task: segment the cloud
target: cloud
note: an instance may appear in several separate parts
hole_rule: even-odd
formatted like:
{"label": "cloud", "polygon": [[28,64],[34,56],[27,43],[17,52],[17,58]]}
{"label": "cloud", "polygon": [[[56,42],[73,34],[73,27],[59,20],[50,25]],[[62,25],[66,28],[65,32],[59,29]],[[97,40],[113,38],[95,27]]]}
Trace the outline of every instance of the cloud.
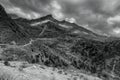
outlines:
{"label": "cloud", "polygon": [[39,13],[31,12],[24,12],[21,8],[15,7],[11,7],[13,8],[9,8],[6,10],[10,13],[16,14],[20,16],[21,17],[31,19],[35,19],[41,16],[40,15]]}
{"label": "cloud", "polygon": [[120,37],[120,27],[116,27],[114,28],[109,31],[109,33],[111,36]]}
{"label": "cloud", "polygon": [[51,6],[51,10],[54,17],[59,20],[64,18],[64,16],[62,12],[61,13],[62,8],[60,4],[59,6],[59,3],[56,1],[52,1],[50,5]]}
{"label": "cloud", "polygon": [[116,28],[114,28],[113,31],[115,34],[120,34],[120,28],[118,27]]}
{"label": "cloud", "polygon": [[51,0],[23,0],[25,1],[21,0],[10,0],[10,2],[14,5],[23,9],[30,10],[37,12],[39,12],[43,9],[45,9],[43,8],[51,2]]}
{"label": "cloud", "polygon": [[[64,0],[64,4],[62,1],[60,1],[62,6],[63,10],[62,10],[65,16],[70,17],[71,17],[71,16],[75,18],[78,23],[82,25],[88,25],[89,29],[90,29],[98,33],[99,33],[103,34],[102,33],[114,35],[112,34],[116,35],[115,36],[119,34],[117,33],[116,33],[113,31],[117,29],[115,28],[120,26],[120,24],[116,23],[117,22],[120,20],[119,16],[117,16],[120,12],[120,0],[76,0],[74,3],[73,0]],[[114,23],[114,25],[108,23],[112,22],[111,23],[115,22]]]}
{"label": "cloud", "polygon": [[[25,1],[19,0],[20,1],[16,0],[9,0],[10,2],[11,3],[16,7],[21,9],[22,12],[20,13],[25,14],[26,12],[27,18],[31,19],[32,18],[37,18],[37,15],[39,18],[41,14],[42,15],[53,14],[53,16],[57,19],[63,19],[64,16],[61,11],[61,5],[59,5],[59,3],[57,1],[53,0],[23,0]],[[39,13],[40,15],[37,14]],[[28,13],[29,11],[29,15]]]}
{"label": "cloud", "polygon": [[113,17],[109,17],[107,20],[108,24],[115,25],[113,24],[120,23],[120,15],[117,15]]}
{"label": "cloud", "polygon": [[74,18],[66,18],[65,20],[71,23],[76,23],[76,19]]}

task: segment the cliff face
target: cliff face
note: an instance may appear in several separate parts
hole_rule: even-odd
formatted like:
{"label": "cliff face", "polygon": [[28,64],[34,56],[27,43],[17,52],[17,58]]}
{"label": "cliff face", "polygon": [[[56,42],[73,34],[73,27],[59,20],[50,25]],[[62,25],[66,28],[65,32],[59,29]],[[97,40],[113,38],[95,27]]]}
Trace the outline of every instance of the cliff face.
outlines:
{"label": "cliff face", "polygon": [[8,18],[8,16],[4,9],[2,5],[0,5],[0,19],[7,18]]}
{"label": "cliff face", "polygon": [[[19,25],[15,23],[15,21],[11,19],[11,18],[5,11],[5,10],[1,4],[0,6],[0,22],[1,24],[5,24],[6,29],[7,28],[8,28],[14,32],[16,36],[17,34],[17,37],[22,38],[27,37],[28,36],[26,31]],[[4,26],[4,25],[1,25],[0,24],[0,28],[3,26]]]}

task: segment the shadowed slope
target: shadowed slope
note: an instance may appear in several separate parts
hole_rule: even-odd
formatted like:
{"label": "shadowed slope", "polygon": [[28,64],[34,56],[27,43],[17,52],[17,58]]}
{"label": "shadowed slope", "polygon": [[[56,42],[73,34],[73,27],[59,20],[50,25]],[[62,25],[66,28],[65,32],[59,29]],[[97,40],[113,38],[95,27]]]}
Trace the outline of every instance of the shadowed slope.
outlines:
{"label": "shadowed slope", "polygon": [[[1,24],[4,23],[2,24],[6,23],[4,24],[13,31],[19,38],[23,38],[28,36],[26,32],[22,27],[18,25],[12,20],[10,16],[8,16],[6,12],[5,11],[5,10],[1,4],[0,7],[0,22]],[[3,26],[3,25],[0,25],[0,27]]]}

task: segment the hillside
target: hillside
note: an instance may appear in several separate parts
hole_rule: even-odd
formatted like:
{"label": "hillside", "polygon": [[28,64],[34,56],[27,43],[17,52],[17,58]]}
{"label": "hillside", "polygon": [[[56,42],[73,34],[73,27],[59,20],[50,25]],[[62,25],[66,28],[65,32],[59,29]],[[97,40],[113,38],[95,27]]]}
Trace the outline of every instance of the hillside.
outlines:
{"label": "hillside", "polygon": [[[39,65],[35,64],[37,65],[30,64],[23,62],[10,62],[11,66],[6,66],[2,64],[4,63],[0,62],[0,79],[3,80],[74,80],[78,79],[83,80],[102,80],[96,77],[92,77],[92,76],[77,72],[69,71],[60,70],[56,68],[48,67]],[[25,67],[23,68],[20,66],[24,65]]]}
{"label": "hillside", "polygon": [[0,6],[0,12],[1,10],[0,17],[0,47],[1,45],[0,60],[3,61],[11,61],[9,62],[16,61],[22,61],[20,62],[26,61],[30,64],[36,64],[43,65],[49,67],[66,70],[67,69],[77,71],[81,71],[78,73],[82,73],[89,74],[92,76],[95,75],[100,78],[104,80],[115,80],[120,79],[120,72],[119,68],[120,62],[120,49],[119,51],[120,43],[119,38],[117,38],[109,37],[97,34],[85,28],[74,23],[72,23],[62,20],[64,21],[59,21],[53,18],[52,15],[43,16],[43,17],[37,19],[29,20],[21,18],[15,18],[17,19],[10,18],[11,14],[7,14],[2,6]]}

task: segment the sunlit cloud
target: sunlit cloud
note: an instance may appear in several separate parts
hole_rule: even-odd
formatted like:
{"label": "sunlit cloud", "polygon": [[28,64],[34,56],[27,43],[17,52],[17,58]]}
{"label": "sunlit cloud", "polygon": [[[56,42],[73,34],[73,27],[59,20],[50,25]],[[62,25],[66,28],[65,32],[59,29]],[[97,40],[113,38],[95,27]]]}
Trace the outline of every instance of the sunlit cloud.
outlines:
{"label": "sunlit cloud", "polygon": [[15,7],[11,7],[13,8],[9,8],[6,10],[10,13],[16,14],[20,16],[21,17],[29,19],[35,19],[41,16],[40,15],[40,14],[33,12],[25,13],[21,8]]}
{"label": "sunlit cloud", "polygon": [[76,23],[76,19],[74,18],[66,18],[65,20],[71,23]]}
{"label": "sunlit cloud", "polygon": [[52,1],[51,4],[52,9],[52,13],[55,18],[59,20],[59,19],[63,19],[64,16],[62,12],[61,11],[62,8],[57,1]]}
{"label": "sunlit cloud", "polygon": [[116,27],[118,28],[113,29],[113,32],[116,34],[120,34],[120,28]]}
{"label": "sunlit cloud", "polygon": [[120,37],[120,27],[118,27],[111,29],[112,30],[108,33],[111,35],[116,37]]}
{"label": "sunlit cloud", "polygon": [[113,17],[109,17],[107,21],[108,23],[109,24],[114,25],[112,24],[119,23],[120,23],[120,15],[117,15]]}

